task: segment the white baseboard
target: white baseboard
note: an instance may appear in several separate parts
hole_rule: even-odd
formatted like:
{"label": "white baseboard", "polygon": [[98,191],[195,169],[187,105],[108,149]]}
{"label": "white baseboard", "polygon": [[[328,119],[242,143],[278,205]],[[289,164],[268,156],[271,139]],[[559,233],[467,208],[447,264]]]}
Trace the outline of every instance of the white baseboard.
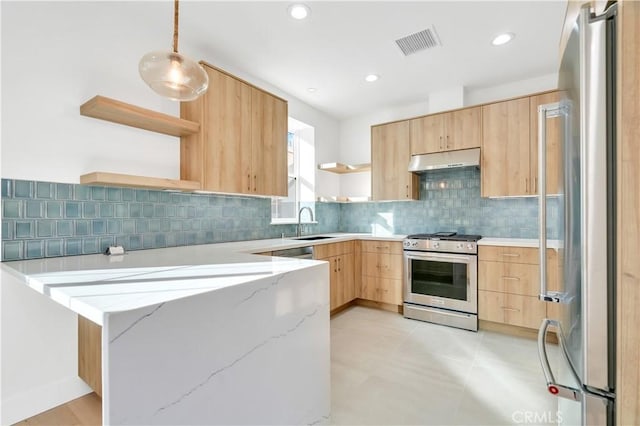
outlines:
{"label": "white baseboard", "polygon": [[86,383],[77,377],[71,377],[35,388],[30,389],[26,392],[11,396],[1,401],[2,407],[0,424],[5,425],[13,424],[92,392],[92,390]]}

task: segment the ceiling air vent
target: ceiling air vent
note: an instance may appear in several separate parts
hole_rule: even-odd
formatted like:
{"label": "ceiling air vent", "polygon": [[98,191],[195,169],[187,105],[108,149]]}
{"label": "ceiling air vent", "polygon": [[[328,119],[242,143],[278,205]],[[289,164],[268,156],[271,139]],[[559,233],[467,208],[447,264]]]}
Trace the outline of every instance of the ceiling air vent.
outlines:
{"label": "ceiling air vent", "polygon": [[406,56],[428,49],[438,46],[442,46],[434,27],[432,27],[416,33],[407,36],[397,40],[394,40],[405,56]]}

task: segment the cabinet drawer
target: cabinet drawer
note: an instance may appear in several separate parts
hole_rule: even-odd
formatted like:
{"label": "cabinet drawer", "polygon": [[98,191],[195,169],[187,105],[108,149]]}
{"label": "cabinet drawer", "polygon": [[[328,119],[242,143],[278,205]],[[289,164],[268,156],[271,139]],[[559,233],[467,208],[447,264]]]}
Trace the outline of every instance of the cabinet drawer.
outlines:
{"label": "cabinet drawer", "polygon": [[354,241],[346,241],[344,242],[334,243],[320,244],[314,245],[313,249],[314,251],[314,259],[323,259],[334,256],[350,253],[354,252]]}
{"label": "cabinet drawer", "polygon": [[365,276],[381,277],[401,280],[403,277],[403,256],[395,254],[377,253],[366,252],[362,253],[363,261],[362,274]]}
{"label": "cabinet drawer", "polygon": [[515,263],[534,264],[539,265],[538,248],[514,247],[490,246],[480,246],[478,252],[478,259],[481,260]]}
{"label": "cabinet drawer", "polygon": [[397,241],[375,240],[362,240],[361,243],[363,252],[378,253],[403,254],[403,250],[402,243]]}
{"label": "cabinet drawer", "polygon": [[532,296],[524,296],[483,290],[479,290],[478,297],[479,319],[529,328],[536,329],[540,326],[541,322],[546,316],[546,308],[545,303]]}
{"label": "cabinet drawer", "polygon": [[478,289],[485,290],[508,293],[531,296],[537,296],[539,292],[539,266],[537,265],[486,261],[480,261],[478,265]]}
{"label": "cabinet drawer", "polygon": [[360,291],[360,298],[379,302],[397,305],[402,305],[402,280],[379,277],[367,276],[363,276]]}

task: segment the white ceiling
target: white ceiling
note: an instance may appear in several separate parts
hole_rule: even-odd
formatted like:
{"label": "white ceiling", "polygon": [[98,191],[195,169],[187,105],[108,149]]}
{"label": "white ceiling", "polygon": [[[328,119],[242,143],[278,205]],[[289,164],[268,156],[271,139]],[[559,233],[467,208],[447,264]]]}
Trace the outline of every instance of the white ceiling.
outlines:
{"label": "white ceiling", "polygon": [[[308,20],[296,21],[286,13],[291,2],[206,2],[184,1],[180,4],[180,51],[188,56],[192,52],[203,53],[203,59],[214,64],[219,60],[269,83],[336,118],[345,118],[385,107],[424,101],[431,92],[462,86],[468,89],[483,88],[554,73],[558,66],[558,46],[566,5],[564,1],[459,2],[455,1],[401,2],[397,1],[307,2],[312,11]],[[435,26],[443,46],[405,57],[393,41],[431,26]],[[141,32],[152,31],[166,37],[172,26],[172,2],[146,4],[145,25]],[[517,34],[513,42],[501,47],[491,46],[492,37],[504,31]],[[381,78],[375,83],[365,83],[364,76],[369,73],[379,74]],[[307,87],[316,87],[318,92],[308,93]]]}

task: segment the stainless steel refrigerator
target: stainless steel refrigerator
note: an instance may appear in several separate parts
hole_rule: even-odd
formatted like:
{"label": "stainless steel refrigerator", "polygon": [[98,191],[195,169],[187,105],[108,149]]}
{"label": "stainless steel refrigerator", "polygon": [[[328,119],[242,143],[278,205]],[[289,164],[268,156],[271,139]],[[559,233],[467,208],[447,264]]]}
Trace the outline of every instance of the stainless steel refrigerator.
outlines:
{"label": "stainless steel refrigerator", "polygon": [[[559,317],[542,321],[538,337],[539,354],[548,391],[559,397],[557,419],[560,424],[611,425],[615,423],[615,283],[616,213],[615,208],[616,70],[616,4],[597,15],[587,7],[583,7],[570,35],[561,63],[558,86],[563,95],[558,103],[539,106],[539,194],[541,299],[558,308]],[[559,134],[553,136],[561,140],[562,161],[557,162],[561,170],[552,171],[563,177],[559,194],[546,194],[546,175],[549,171],[546,159],[548,129],[553,127]],[[548,227],[560,238],[559,271],[547,271],[546,255]],[[561,358],[552,371],[548,359],[545,337],[549,330],[558,334]],[[560,277],[561,287],[555,291],[548,290],[546,276],[554,272]],[[560,125],[549,125],[549,120],[560,120]]]}

